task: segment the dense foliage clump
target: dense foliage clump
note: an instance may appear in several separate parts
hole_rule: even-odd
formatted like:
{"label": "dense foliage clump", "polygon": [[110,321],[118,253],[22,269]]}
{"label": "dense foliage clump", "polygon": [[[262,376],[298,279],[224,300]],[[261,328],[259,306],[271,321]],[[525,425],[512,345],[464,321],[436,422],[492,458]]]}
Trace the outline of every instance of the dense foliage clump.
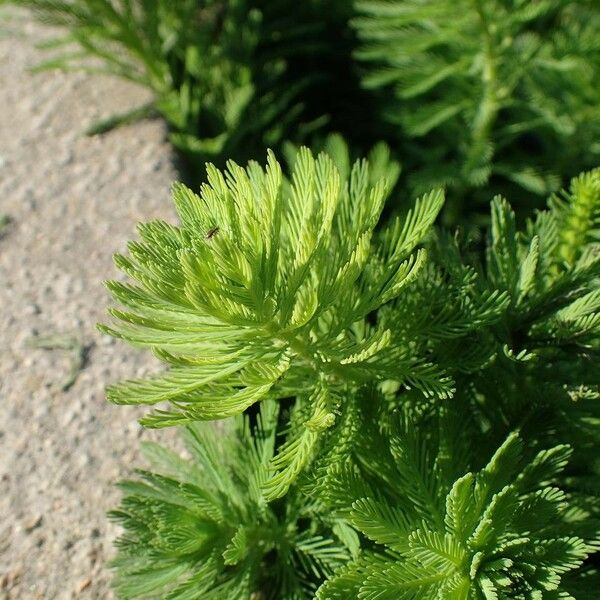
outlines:
{"label": "dense foliage clump", "polygon": [[254,590],[263,590],[262,599],[294,598],[312,598],[318,581],[329,576],[359,551],[357,539],[343,520],[325,512],[317,500],[309,501],[297,488],[289,493],[284,504],[268,503],[260,488],[269,475],[269,466],[275,449],[279,406],[275,401],[265,401],[253,425],[247,417],[238,417],[228,422],[223,431],[218,432],[209,424],[196,424],[186,427],[183,438],[191,459],[186,460],[156,444],[145,444],[144,452],[154,471],[140,471],[138,480],[121,482],[124,497],[120,508],[111,513],[111,517],[123,525],[125,533],[118,543],[116,590],[121,597],[196,598],[214,599],[251,597]]}
{"label": "dense foliage clump", "polygon": [[[311,0],[307,2],[248,0],[59,0],[13,0],[18,4],[32,8],[41,20],[59,28],[59,33],[46,44],[53,56],[36,67],[42,69],[81,70],[118,76],[148,88],[155,97],[149,104],[95,123],[89,129],[89,133],[99,133],[123,123],[159,113],[169,125],[171,141],[199,172],[207,160],[222,164],[229,158],[245,161],[263,153],[265,147],[277,146],[287,139],[301,141],[327,124],[335,128],[357,127],[355,116],[365,112],[343,97],[361,95],[358,78],[351,66],[353,37],[347,24],[352,5],[344,1]],[[328,93],[334,75],[338,95]]]}
{"label": "dense foliage clump", "polygon": [[[141,242],[131,242],[128,256],[117,256],[117,264],[133,281],[107,284],[123,309],[113,309],[114,324],[102,329],[134,344],[151,348],[169,367],[165,374],[111,386],[108,398],[121,404],[170,404],[141,419],[146,426],[161,427],[234,416],[238,433],[224,432],[222,454],[210,440],[212,467],[196,456],[194,467],[209,475],[219,470],[236,472],[237,491],[224,491],[219,503],[238,497],[251,521],[237,527],[258,527],[270,542],[242,545],[245,558],[266,573],[226,571],[230,576],[198,575],[190,596],[225,578],[240,599],[279,590],[263,578],[287,568],[299,574],[298,591],[278,592],[272,597],[293,598],[315,593],[317,598],[535,598],[554,589],[556,599],[597,576],[587,560],[599,544],[597,484],[598,466],[588,458],[598,448],[598,334],[600,329],[599,274],[600,171],[585,172],[519,231],[507,200],[493,199],[490,233],[484,255],[432,225],[444,202],[441,190],[425,194],[408,210],[376,228],[389,185],[399,173],[382,146],[374,150],[375,170],[364,159],[348,169],[348,152],[334,138],[317,158],[304,147],[289,153],[293,168],[288,179],[271,153],[264,168],[253,162],[245,169],[232,162],[224,173],[208,165],[208,179],[197,195],[180,185],[173,190],[181,226],[152,222],[140,227]],[[121,588],[139,591],[157,558],[154,551],[145,554],[147,526],[156,545],[171,528],[169,500],[197,495],[198,510],[185,516],[191,526],[204,528],[204,500],[212,486],[198,473],[197,489],[187,492],[187,478],[172,480],[152,513],[119,512],[129,534],[120,540],[124,552],[116,563]],[[322,567],[300,572],[292,555],[281,552],[306,530],[320,537],[316,560]],[[173,586],[172,598],[185,598],[192,562],[170,558],[173,572],[154,586]],[[210,526],[220,540],[204,545],[227,563],[226,535],[217,523]],[[263,509],[276,515],[304,515],[271,533],[276,520],[260,516]],[[123,503],[153,503],[136,483]],[[263,564],[265,548],[274,549],[282,563]],[[184,533],[200,545],[203,538],[193,527]],[[260,464],[254,464],[255,444],[259,444]],[[247,437],[236,452],[240,430]],[[268,450],[262,446],[268,429]]]}

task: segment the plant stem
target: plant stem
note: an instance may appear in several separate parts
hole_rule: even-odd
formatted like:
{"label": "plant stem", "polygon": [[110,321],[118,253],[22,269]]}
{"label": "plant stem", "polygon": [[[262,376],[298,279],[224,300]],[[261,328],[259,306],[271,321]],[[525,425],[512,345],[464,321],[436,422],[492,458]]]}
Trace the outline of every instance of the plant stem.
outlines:
{"label": "plant stem", "polygon": [[96,121],[87,128],[84,133],[88,136],[92,136],[105,133],[123,125],[130,124],[144,119],[153,118],[158,116],[154,101],[152,101],[141,106],[125,112],[110,116],[110,117]]}
{"label": "plant stem", "polygon": [[332,361],[328,361],[320,360],[310,348],[310,345],[305,342],[301,337],[279,332],[276,337],[285,343],[299,356],[309,362],[315,371],[319,373],[325,371],[344,381],[348,380],[347,373],[340,364]]}
{"label": "plant stem", "polygon": [[471,144],[463,168],[464,175],[468,177],[471,171],[480,159],[482,153],[489,140],[491,131],[498,114],[497,79],[497,57],[493,34],[483,4],[482,0],[475,0],[475,6],[483,32],[483,66],[481,75],[483,91],[482,99],[473,123],[473,131],[471,137]]}
{"label": "plant stem", "polygon": [[483,0],[474,0],[474,6],[479,19],[483,37],[483,67],[481,72],[482,98],[473,122],[472,131],[468,149],[461,168],[461,181],[447,206],[444,216],[444,225],[449,226],[455,226],[460,216],[464,212],[463,208],[466,193],[473,184],[470,180],[474,169],[480,162],[490,138],[491,131],[497,117],[499,109],[497,83],[497,67],[498,57],[490,24],[483,5]]}
{"label": "plant stem", "polygon": [[345,368],[337,362],[324,360],[320,359],[311,348],[311,344],[306,342],[302,337],[294,334],[283,331],[273,324],[269,324],[263,327],[268,336],[284,344],[296,354],[310,364],[314,371],[319,374],[325,372],[343,381],[347,381],[350,379]]}

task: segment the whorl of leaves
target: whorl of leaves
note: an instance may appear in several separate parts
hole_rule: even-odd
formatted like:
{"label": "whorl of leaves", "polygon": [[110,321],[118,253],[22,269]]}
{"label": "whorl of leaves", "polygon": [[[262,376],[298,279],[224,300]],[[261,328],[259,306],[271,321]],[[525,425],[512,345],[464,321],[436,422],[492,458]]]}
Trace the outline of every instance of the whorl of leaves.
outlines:
{"label": "whorl of leaves", "polygon": [[224,173],[208,165],[208,181],[197,195],[179,184],[173,191],[182,226],[153,221],[138,228],[143,241],[129,243],[129,256],[117,256],[117,265],[137,283],[108,282],[109,289],[126,310],[112,309],[115,325],[102,330],[140,346],[148,347],[171,367],[166,374],[109,387],[108,397],[116,403],[152,405],[169,400],[171,409],[159,409],[141,420],[147,426],[160,427],[239,414],[264,398],[297,396],[305,399],[306,422],[289,448],[285,448],[275,462],[289,474],[271,492],[280,496],[311,454],[321,433],[334,425],[346,397],[356,387],[374,381],[392,380],[421,390],[425,395],[446,397],[452,393],[452,381],[411,348],[410,340],[395,336],[394,330],[366,320],[382,305],[405,293],[425,263],[426,251],[417,247],[429,230],[441,206],[444,194],[437,190],[418,199],[413,208],[376,234],[375,228],[386,197],[386,178],[371,185],[368,164],[359,160],[344,179],[326,153],[316,158],[305,148],[298,151],[290,182],[283,178],[281,168],[271,153],[265,170],[252,162],[246,170],[231,162]]}

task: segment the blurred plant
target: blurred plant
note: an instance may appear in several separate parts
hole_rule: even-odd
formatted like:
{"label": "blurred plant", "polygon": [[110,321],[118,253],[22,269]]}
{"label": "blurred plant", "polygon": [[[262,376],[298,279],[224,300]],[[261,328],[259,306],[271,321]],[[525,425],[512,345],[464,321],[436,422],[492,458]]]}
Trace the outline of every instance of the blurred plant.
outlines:
{"label": "blurred plant", "polygon": [[382,117],[397,133],[394,142],[411,174],[409,182],[415,194],[436,186],[449,186],[446,222],[455,223],[476,208],[464,203],[488,201],[490,190],[495,190],[532,206],[532,195],[546,195],[583,169],[595,167],[600,159],[600,40],[600,6],[596,1],[578,0],[489,0],[356,0],[359,16],[352,21],[364,46],[355,54],[364,66],[363,85],[378,95]]}
{"label": "blurred plant", "polygon": [[595,0],[458,0],[309,0],[299,3],[292,0],[178,0],[12,0],[34,9],[41,19],[59,27],[61,33],[45,45],[57,54],[39,68],[79,69],[116,75],[139,83],[154,92],[152,102],[93,124],[88,131],[94,133],[153,114],[161,114],[170,125],[172,142],[191,162],[193,176],[202,181],[206,159],[224,167],[226,157],[242,162],[261,156],[266,146],[280,150],[283,141],[319,148],[327,133],[339,130],[349,143],[352,156],[361,155],[377,140],[384,138],[406,167],[408,196],[420,195],[436,187],[447,187],[444,223],[476,225],[485,220],[480,211],[494,193],[507,194],[518,212],[539,206],[540,200],[580,171],[594,167],[600,159],[600,45],[596,33],[600,26],[600,11]]}
{"label": "blurred plant", "polygon": [[[220,162],[229,157],[246,160],[289,137],[300,139],[326,122],[333,106],[322,92],[314,92],[315,83],[327,81],[324,67],[350,61],[345,24],[348,15],[334,3],[325,17],[323,0],[312,0],[301,5],[289,1],[273,2],[242,0],[116,0],[18,0],[18,4],[32,8],[40,19],[59,28],[61,33],[41,46],[56,51],[56,56],[39,65],[37,69],[74,69],[114,75],[137,83],[151,90],[155,96],[151,103],[95,123],[87,131],[94,134],[157,113],[163,116],[170,126],[172,143],[199,167],[208,159]],[[353,85],[348,69],[336,68],[338,89],[342,92]]]}
{"label": "blurred plant", "polygon": [[5,214],[0,214],[0,240],[4,237],[8,230],[12,222],[12,218],[9,215]]}

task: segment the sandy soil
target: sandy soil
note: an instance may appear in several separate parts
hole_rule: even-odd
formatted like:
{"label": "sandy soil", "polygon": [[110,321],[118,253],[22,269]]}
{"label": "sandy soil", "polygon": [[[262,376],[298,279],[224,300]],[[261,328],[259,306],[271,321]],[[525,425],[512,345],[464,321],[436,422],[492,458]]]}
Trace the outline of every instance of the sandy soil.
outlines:
{"label": "sandy soil", "polygon": [[[46,73],[34,75],[27,70],[44,56],[32,46],[44,31],[27,21],[10,24],[21,30],[19,37],[0,37],[0,305],[0,599],[112,598],[106,561],[111,555],[116,528],[106,520],[105,511],[115,505],[119,495],[111,485],[138,463],[139,438],[149,436],[136,424],[137,409],[111,406],[104,400],[104,385],[157,367],[149,357],[97,333],[95,323],[103,318],[109,298],[101,282],[116,275],[110,256],[134,236],[135,222],[159,217],[174,220],[169,197],[169,184],[177,175],[161,121],[146,121],[91,139],[80,134],[92,120],[142,104],[147,98],[145,92],[120,81],[77,74]],[[75,356],[83,347],[86,360],[73,385],[64,391]],[[40,345],[75,347],[77,349],[43,349]],[[172,432],[162,432],[152,437],[172,438]],[[7,226],[1,226],[3,214],[11,218]]]}

